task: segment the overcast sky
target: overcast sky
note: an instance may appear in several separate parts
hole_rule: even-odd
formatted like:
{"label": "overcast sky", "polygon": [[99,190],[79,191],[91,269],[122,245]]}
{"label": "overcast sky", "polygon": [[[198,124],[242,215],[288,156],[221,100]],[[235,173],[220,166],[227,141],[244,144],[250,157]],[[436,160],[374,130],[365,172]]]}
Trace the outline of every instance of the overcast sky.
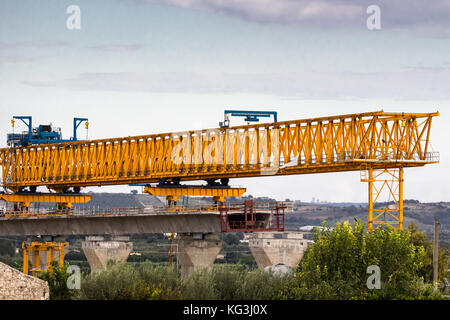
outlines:
{"label": "overcast sky", "polygon": [[[0,135],[0,146],[6,146],[6,133],[11,131],[10,120],[13,115],[32,115],[35,123],[51,123],[62,128],[66,139],[71,136],[73,117],[81,116],[90,118],[89,139],[102,138],[216,127],[223,117],[223,110],[232,108],[278,110],[280,120],[381,110],[396,112],[440,112],[441,116],[433,122],[432,147],[441,154],[441,164],[405,170],[405,198],[423,201],[450,201],[448,144],[450,116],[450,2],[445,0],[425,1],[288,0],[107,0],[63,1],[3,0],[0,5]],[[367,202],[367,185],[359,182],[359,172],[347,173],[233,180],[232,184],[246,186],[249,194],[310,201],[313,197],[328,201]],[[381,13],[381,30],[367,29],[367,7],[377,4]],[[77,5],[81,11],[81,29],[69,30],[66,23],[71,14],[65,12],[70,5]],[[94,191],[130,191],[129,186],[119,187],[103,187]],[[83,128],[79,134],[85,137]]]}

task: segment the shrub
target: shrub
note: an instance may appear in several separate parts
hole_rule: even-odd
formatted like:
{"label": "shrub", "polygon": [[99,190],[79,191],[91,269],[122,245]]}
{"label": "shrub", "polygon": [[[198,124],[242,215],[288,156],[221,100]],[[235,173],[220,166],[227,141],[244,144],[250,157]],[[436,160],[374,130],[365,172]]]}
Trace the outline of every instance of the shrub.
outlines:
{"label": "shrub", "polygon": [[86,277],[82,280],[81,289],[77,298],[85,300],[139,300],[162,299],[176,299],[180,297],[178,275],[177,270],[159,266],[155,266],[147,262],[137,266],[125,264],[110,265],[103,271],[93,273]]}
{"label": "shrub", "polygon": [[129,264],[109,265],[105,270],[91,274],[82,280],[81,289],[75,298],[86,300],[144,300],[153,299],[172,300],[176,299],[197,300],[251,300],[270,299],[292,275],[278,276],[266,271],[256,270],[250,271],[242,265],[218,265],[211,269],[203,268],[198,268],[184,279],[181,279],[178,269],[165,266],[158,266],[147,262],[141,264],[133,265]]}
{"label": "shrub", "polygon": [[[275,297],[279,299],[422,299],[430,299],[439,298],[439,294],[434,293],[430,285],[425,284],[420,273],[425,257],[425,250],[423,246],[415,246],[411,239],[411,233],[387,227],[377,229],[369,233],[364,232],[365,226],[358,221],[351,226],[348,222],[338,223],[335,228],[330,229],[325,227],[317,230],[314,236],[315,242],[307,250],[295,279],[284,285],[284,287],[276,293]],[[380,267],[381,273],[381,290],[369,290],[366,283],[368,276],[365,271],[369,265],[376,265]]]}
{"label": "shrub", "polygon": [[48,282],[49,286],[49,298],[52,300],[71,300],[74,294],[74,291],[70,290],[67,285],[67,281],[70,276],[70,274],[66,272],[69,265],[67,262],[60,268],[57,262],[53,261],[51,264],[53,268],[53,272],[49,273],[49,272],[42,273],[39,278],[43,280]]}

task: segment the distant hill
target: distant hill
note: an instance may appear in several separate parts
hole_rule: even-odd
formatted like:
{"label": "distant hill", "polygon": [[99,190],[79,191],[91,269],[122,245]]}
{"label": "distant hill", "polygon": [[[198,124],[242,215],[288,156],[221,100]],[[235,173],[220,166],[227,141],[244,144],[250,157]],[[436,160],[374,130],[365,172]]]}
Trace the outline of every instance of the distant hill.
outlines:
{"label": "distant hill", "polygon": [[[159,206],[163,206],[166,204],[157,197],[145,194],[119,193],[86,193],[92,197],[91,201],[85,204],[74,204],[73,207],[76,208],[123,208],[138,207]],[[55,208],[55,204],[36,203],[32,203],[32,207],[37,208]],[[12,206],[11,204],[8,204],[8,208]]]}
{"label": "distant hill", "polygon": [[[328,225],[333,225],[337,222],[346,221],[352,222],[359,219],[367,224],[368,212],[367,204],[346,204],[345,206],[328,203],[324,204],[302,203],[297,203],[293,212],[286,215],[286,225],[289,230],[298,230],[299,227],[308,225],[319,226],[326,220]],[[409,223],[413,222],[418,225],[421,231],[431,234],[434,232],[434,220],[438,217],[440,224],[440,232],[442,240],[446,239],[450,241],[450,202],[428,203],[421,203],[415,200],[408,200],[404,202],[404,226],[406,227]],[[376,208],[380,208],[384,205],[380,204]]]}
{"label": "distant hill", "polygon": [[[321,225],[324,220],[331,225],[341,221],[353,221],[358,218],[367,223],[368,208],[366,203],[309,203],[295,202],[294,211],[286,215],[286,223],[288,228],[297,229],[302,226],[311,225]],[[442,231],[450,230],[450,202],[428,203],[421,203],[416,200],[404,200],[404,223],[405,227],[411,222],[416,223],[423,232],[432,233],[434,229],[434,219],[438,218],[440,222]],[[75,206],[79,207],[114,208],[140,207],[151,206],[164,206],[164,198],[145,194],[105,193],[92,193],[92,199],[89,203]],[[187,204],[194,205],[212,203],[211,198],[203,197],[191,197]],[[231,203],[242,202],[251,198],[251,196],[230,198],[226,202]],[[276,200],[266,197],[254,198],[258,202],[269,202]],[[381,203],[376,204],[376,209],[393,203]],[[183,197],[180,197],[179,203],[183,204]]]}
{"label": "distant hill", "polygon": [[[359,219],[366,223],[368,210],[366,203],[306,203],[295,200],[294,211],[286,214],[286,230],[299,230],[299,228],[306,226],[319,226],[326,220],[328,225],[333,225],[337,222],[346,221],[352,222]],[[434,219],[438,218],[441,225],[440,227],[442,240],[446,239],[450,242],[450,202],[426,203],[421,203],[416,200],[404,200],[404,224],[405,228],[411,221],[419,226],[420,230],[432,235],[434,228]],[[88,193],[92,196],[92,200],[86,204],[77,204],[73,206],[76,208],[119,208],[161,206],[165,205],[164,197],[158,197],[145,194],[123,193]],[[187,201],[180,196],[179,204],[198,205],[212,203],[211,198],[205,197],[192,197]],[[235,197],[227,199],[227,203],[241,203],[245,200],[252,199],[251,195],[243,197]],[[258,202],[271,202],[276,200],[266,197],[253,198]],[[376,209],[393,203],[385,204],[377,204]],[[40,204],[41,208],[49,207],[44,204]]]}
{"label": "distant hill", "polygon": [[158,197],[145,194],[140,194],[112,193],[89,193],[92,197],[91,201],[86,204],[77,204],[73,206],[76,208],[121,208],[138,207],[159,206],[163,206],[164,204]]}

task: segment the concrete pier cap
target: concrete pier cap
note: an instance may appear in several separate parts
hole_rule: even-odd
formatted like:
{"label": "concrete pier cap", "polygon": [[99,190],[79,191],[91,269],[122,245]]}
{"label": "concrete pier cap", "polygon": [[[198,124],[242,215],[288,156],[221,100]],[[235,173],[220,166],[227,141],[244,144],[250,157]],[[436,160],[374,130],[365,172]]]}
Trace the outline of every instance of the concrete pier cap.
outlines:
{"label": "concrete pier cap", "polygon": [[82,249],[87,259],[91,269],[91,272],[99,271],[105,268],[110,260],[116,263],[125,263],[133,248],[133,244],[128,236],[112,236],[109,240],[105,240],[105,237],[101,236],[87,236],[82,243]]}
{"label": "concrete pier cap", "polygon": [[308,245],[312,241],[304,239],[303,233],[297,232],[256,232],[245,236],[249,241],[249,247],[260,269],[271,270],[277,273],[286,273],[288,269],[286,267],[293,269],[299,264],[306,250]]}
{"label": "concrete pier cap", "polygon": [[222,242],[219,238],[218,234],[214,233],[184,233],[177,235],[178,250],[176,251],[181,270],[181,277],[184,278],[194,271],[198,267],[205,267],[210,268],[213,266],[214,262],[222,247]]}

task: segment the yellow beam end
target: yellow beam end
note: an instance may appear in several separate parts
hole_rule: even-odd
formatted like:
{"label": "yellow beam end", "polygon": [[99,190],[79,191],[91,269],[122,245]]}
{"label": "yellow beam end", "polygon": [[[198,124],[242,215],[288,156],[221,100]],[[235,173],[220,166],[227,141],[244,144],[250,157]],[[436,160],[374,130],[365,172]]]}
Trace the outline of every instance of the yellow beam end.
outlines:
{"label": "yellow beam end", "polygon": [[14,202],[23,204],[23,206],[30,206],[30,203],[34,202],[45,203],[52,203],[67,204],[71,206],[72,203],[86,203],[91,200],[92,196],[88,195],[68,195],[46,194],[0,194],[0,200],[8,202]]}
{"label": "yellow beam end", "polygon": [[156,196],[186,196],[219,197],[223,198],[228,197],[240,197],[246,192],[246,188],[225,188],[203,187],[202,186],[196,187],[150,187],[146,186],[143,192]]}

